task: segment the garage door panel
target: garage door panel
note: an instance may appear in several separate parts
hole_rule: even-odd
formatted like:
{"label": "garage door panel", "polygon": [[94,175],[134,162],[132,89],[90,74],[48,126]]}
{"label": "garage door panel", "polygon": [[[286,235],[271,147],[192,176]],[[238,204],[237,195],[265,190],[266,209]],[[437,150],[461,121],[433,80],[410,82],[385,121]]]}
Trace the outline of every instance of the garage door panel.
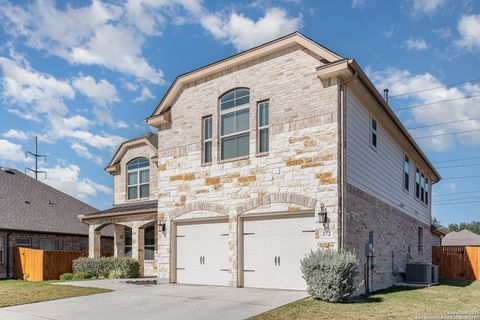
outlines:
{"label": "garage door panel", "polygon": [[311,250],[315,247],[315,234],[311,232],[314,228],[314,215],[310,216],[303,216],[258,220],[244,220],[244,230],[246,235],[244,235],[244,269],[255,271],[253,272],[244,272],[244,286],[249,287],[275,288],[292,289],[298,289],[302,290],[306,289],[306,284],[302,277],[300,267],[300,260]]}
{"label": "garage door panel", "polygon": [[230,278],[229,266],[228,245],[229,236],[228,223],[223,222],[217,223],[186,224],[177,226],[177,283],[221,285],[228,285]]}

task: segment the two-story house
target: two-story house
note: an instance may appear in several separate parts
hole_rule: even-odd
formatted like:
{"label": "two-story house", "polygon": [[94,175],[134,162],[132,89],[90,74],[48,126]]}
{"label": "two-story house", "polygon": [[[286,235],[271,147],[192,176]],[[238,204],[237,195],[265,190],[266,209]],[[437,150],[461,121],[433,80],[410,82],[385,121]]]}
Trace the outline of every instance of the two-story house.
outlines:
{"label": "two-story house", "polygon": [[115,207],[80,218],[90,225],[90,256],[98,256],[101,229],[108,224],[115,225],[115,252],[117,256],[130,255],[140,261],[145,276],[152,275],[169,282],[267,288],[305,289],[299,266],[302,257],[314,248],[355,250],[361,265],[358,280],[361,290],[374,290],[391,286],[405,267],[407,261],[431,261],[431,185],[441,179],[438,173],[354,59],[344,58],[299,33],[294,33],[179,76],[146,122],[157,130],[157,134],[148,134],[122,144],[106,169],[115,177]]}

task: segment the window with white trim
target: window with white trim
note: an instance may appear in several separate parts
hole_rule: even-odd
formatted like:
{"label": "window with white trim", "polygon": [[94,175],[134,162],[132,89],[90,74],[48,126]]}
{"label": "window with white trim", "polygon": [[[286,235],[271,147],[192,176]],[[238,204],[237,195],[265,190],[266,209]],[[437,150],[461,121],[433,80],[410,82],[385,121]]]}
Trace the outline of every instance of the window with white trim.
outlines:
{"label": "window with white trim", "polygon": [[249,110],[250,96],[249,89],[236,89],[227,93],[220,98],[220,159],[223,160],[232,159],[249,155],[249,134],[250,130],[249,123]]}
{"label": "window with white trim", "polygon": [[408,156],[406,155],[404,155],[404,166],[403,164],[404,172],[403,183],[403,187],[405,191],[409,191],[410,175],[410,160]]}
{"label": "window with white trim", "polygon": [[429,180],[427,177],[420,169],[416,168],[415,175],[415,197],[426,205],[428,206],[429,204],[430,190],[430,185]]}
{"label": "window with white trim", "polygon": [[427,206],[429,205],[429,195],[430,197],[429,190],[429,181],[426,177],[425,179],[425,201],[424,201]]}
{"label": "window with white trim", "polygon": [[420,171],[417,167],[415,173],[415,197],[418,199],[420,199],[420,190],[421,178]]}
{"label": "window with white trim", "polygon": [[15,241],[16,245],[16,246],[23,247],[31,247],[32,245],[32,238],[28,237],[17,237]]}
{"label": "window with white trim", "polygon": [[0,237],[0,264],[3,264],[5,260],[5,239],[4,237]]}
{"label": "window with white trim", "polygon": [[127,199],[130,200],[145,198],[148,198],[150,194],[149,185],[149,160],[146,158],[137,158],[130,161],[127,165]]}
{"label": "window with white trim", "polygon": [[372,147],[376,149],[377,147],[377,142],[378,138],[377,131],[377,123],[376,119],[373,118],[373,116],[371,116],[371,123],[370,127],[371,135],[370,142]]}
{"label": "window with white trim", "polygon": [[257,122],[258,128],[257,133],[258,153],[264,153],[269,151],[269,101],[265,101],[258,103],[257,107],[258,113],[257,118]]}
{"label": "window with white trim", "polygon": [[203,151],[202,162],[205,163],[211,163],[212,161],[212,116],[207,116],[202,119],[202,137]]}
{"label": "window with white trim", "polygon": [[155,244],[155,227],[153,226],[149,226],[145,228],[144,233],[144,260],[154,260]]}

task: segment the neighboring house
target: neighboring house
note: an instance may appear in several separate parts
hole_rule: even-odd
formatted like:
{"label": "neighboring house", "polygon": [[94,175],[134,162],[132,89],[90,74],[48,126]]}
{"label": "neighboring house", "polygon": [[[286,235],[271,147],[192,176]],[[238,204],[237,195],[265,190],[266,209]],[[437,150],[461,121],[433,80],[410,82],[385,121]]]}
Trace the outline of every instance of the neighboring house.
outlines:
{"label": "neighboring house", "polygon": [[432,225],[430,231],[431,231],[432,239],[432,246],[441,246],[441,242],[443,237],[445,237],[445,233]]}
{"label": "neighboring house", "polygon": [[441,243],[442,246],[480,246],[480,235],[465,229],[460,231],[453,231],[448,233],[442,238]]}
{"label": "neighboring house", "polygon": [[[88,226],[80,222],[77,216],[98,210],[25,174],[16,170],[0,167],[0,278],[8,278],[13,277],[13,247],[27,247],[47,250],[88,251]],[[113,251],[113,240],[111,236],[102,240],[102,248],[104,252]]]}
{"label": "neighboring house", "polygon": [[368,278],[370,291],[392,286],[408,261],[431,261],[431,185],[441,179],[438,173],[362,70],[354,60],[344,58],[297,32],[177,77],[146,123],[158,129],[158,134],[150,134],[123,143],[105,170],[115,176],[115,207],[80,218],[90,225],[90,256],[99,256],[99,233],[106,224],[115,225],[115,255],[133,255],[144,267],[144,275],[155,275],[168,282],[271,288],[306,289],[299,267],[301,258],[313,248],[354,250],[360,262],[358,281],[362,292]]}

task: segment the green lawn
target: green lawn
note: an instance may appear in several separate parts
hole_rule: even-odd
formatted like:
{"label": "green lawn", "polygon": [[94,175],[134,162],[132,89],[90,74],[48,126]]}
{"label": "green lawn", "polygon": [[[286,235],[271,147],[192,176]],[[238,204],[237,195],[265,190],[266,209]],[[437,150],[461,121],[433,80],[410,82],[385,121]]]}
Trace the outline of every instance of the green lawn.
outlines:
{"label": "green lawn", "polygon": [[413,319],[428,316],[439,316],[434,319],[440,319],[440,316],[451,316],[450,319],[455,319],[453,312],[475,312],[476,319],[480,319],[480,281],[471,282],[455,281],[449,281],[433,287],[418,289],[394,287],[372,295],[367,298],[360,298],[350,303],[332,304],[308,298],[286,305],[252,318],[256,320],[279,319],[364,319]]}
{"label": "green lawn", "polygon": [[50,282],[31,282],[19,280],[5,280],[0,282],[0,307],[10,306],[30,303],[44,301],[60,299],[79,296],[89,295],[98,293],[102,293],[110,291],[105,289],[86,287],[79,287],[64,285],[55,285]]}

